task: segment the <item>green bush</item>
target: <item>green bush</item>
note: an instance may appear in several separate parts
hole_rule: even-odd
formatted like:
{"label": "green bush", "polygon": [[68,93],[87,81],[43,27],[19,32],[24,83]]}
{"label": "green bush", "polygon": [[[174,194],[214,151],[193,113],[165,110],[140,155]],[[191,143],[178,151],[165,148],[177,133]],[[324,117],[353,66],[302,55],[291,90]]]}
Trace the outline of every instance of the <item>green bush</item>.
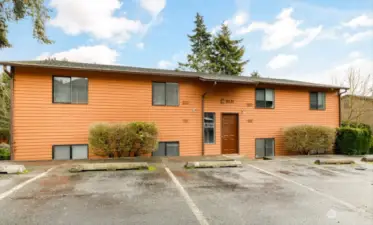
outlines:
{"label": "green bush", "polygon": [[337,132],[337,143],[340,153],[350,155],[362,155],[368,153],[369,153],[369,149],[371,144],[371,133],[370,129],[346,126],[344,127],[340,127]]}
{"label": "green bush", "polygon": [[370,147],[369,154],[373,154],[373,135],[371,138],[371,142]]}
{"label": "green bush", "polygon": [[115,157],[121,157],[126,156],[129,152],[133,152],[137,155],[144,153],[149,153],[155,150],[157,145],[158,131],[157,127],[154,123],[140,122],[133,122],[128,124],[124,123],[113,123],[115,124],[101,123],[95,124],[90,127],[89,136],[89,145],[95,154],[100,156]]}
{"label": "green bush", "polygon": [[129,152],[133,150],[133,140],[135,140],[136,136],[135,137],[135,132],[130,129],[128,125],[129,124],[121,123],[116,123],[118,124],[113,124],[110,126],[110,130],[109,141],[111,151],[114,152],[114,156],[117,157],[122,157],[129,153]]}
{"label": "green bush", "polygon": [[8,128],[0,128],[0,139],[1,139],[5,140],[3,139],[9,140],[10,138],[10,133]]}
{"label": "green bush", "polygon": [[310,154],[325,153],[332,150],[335,139],[335,129],[327,127],[322,126],[306,125],[300,125],[298,126],[290,127],[286,129],[284,133],[285,143],[285,148],[289,151],[296,152],[302,154]]}
{"label": "green bush", "polygon": [[362,123],[352,122],[347,121],[343,121],[341,125],[341,127],[348,127],[357,128],[366,129],[371,136],[373,134],[371,129],[370,125]]}
{"label": "green bush", "polygon": [[114,157],[114,152],[110,146],[110,141],[111,125],[107,123],[96,123],[91,126],[89,130],[89,135],[88,140],[89,144],[89,148],[93,150],[94,154],[101,156]]}
{"label": "green bush", "polygon": [[0,145],[0,160],[9,160],[10,158],[10,146],[8,144],[2,143]]}
{"label": "green bush", "polygon": [[135,137],[133,145],[136,156],[137,155],[141,153],[149,153],[156,150],[158,135],[158,130],[155,124],[154,123],[140,122],[133,122],[128,124],[129,128],[135,135]]}

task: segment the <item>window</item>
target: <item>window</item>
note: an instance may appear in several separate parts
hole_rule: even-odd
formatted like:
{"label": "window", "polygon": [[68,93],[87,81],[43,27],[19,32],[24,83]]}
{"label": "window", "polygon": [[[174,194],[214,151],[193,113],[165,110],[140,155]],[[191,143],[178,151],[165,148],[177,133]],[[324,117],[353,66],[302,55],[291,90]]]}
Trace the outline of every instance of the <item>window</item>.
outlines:
{"label": "window", "polygon": [[208,144],[212,144],[215,143],[215,113],[211,113],[208,112],[204,113],[204,143]]}
{"label": "window", "polygon": [[156,156],[179,156],[179,143],[177,142],[159,142],[158,147],[158,149],[151,155]]}
{"label": "window", "polygon": [[324,110],[325,108],[325,93],[323,92],[310,92],[310,109],[319,110]]}
{"label": "window", "polygon": [[54,76],[53,79],[53,103],[57,103],[78,104],[87,104],[88,102],[88,78],[76,77],[60,77]]}
{"label": "window", "polygon": [[152,87],[152,99],[153,105],[157,105],[178,106],[179,104],[179,87],[178,83],[165,83],[153,82]]}
{"label": "window", "polygon": [[262,139],[256,139],[256,158],[261,158],[270,156],[274,156],[274,139],[272,138],[266,138]]}
{"label": "window", "polygon": [[274,108],[274,89],[256,89],[256,108]]}
{"label": "window", "polygon": [[53,150],[52,155],[53,160],[67,160],[74,159],[72,160],[83,159],[87,159],[88,157],[88,145],[55,145],[57,146],[53,146]]}

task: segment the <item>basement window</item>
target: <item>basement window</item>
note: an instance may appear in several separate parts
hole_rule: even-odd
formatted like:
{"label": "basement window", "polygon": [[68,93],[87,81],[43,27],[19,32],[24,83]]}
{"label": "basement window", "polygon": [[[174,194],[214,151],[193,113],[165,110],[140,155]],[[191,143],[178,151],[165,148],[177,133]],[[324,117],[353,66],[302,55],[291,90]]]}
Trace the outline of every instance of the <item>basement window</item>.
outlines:
{"label": "basement window", "polygon": [[257,90],[256,88],[256,108],[274,108],[274,97],[275,99],[274,93],[274,89],[262,89],[258,88]]}
{"label": "basement window", "polygon": [[325,93],[323,92],[310,92],[310,109],[315,110],[325,110]]}
{"label": "basement window", "polygon": [[76,104],[88,104],[88,78],[79,77],[57,76],[53,76],[53,103]]}
{"label": "basement window", "polygon": [[254,141],[256,141],[255,145],[256,151],[256,158],[258,158],[269,157],[274,156],[274,138],[261,138]]}
{"label": "basement window", "polygon": [[53,160],[69,160],[88,159],[88,145],[84,144],[82,145],[57,145],[53,146],[52,156]]}
{"label": "basement window", "polygon": [[154,156],[179,156],[179,142],[159,142],[158,145],[158,149],[154,152],[151,154]]}

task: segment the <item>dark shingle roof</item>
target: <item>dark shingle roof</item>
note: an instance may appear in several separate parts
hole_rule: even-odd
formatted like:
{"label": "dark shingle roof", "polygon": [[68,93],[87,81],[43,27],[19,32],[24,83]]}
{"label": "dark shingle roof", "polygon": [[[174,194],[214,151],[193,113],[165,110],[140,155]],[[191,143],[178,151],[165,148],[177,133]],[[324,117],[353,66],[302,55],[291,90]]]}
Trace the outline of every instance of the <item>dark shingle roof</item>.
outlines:
{"label": "dark shingle roof", "polygon": [[269,84],[293,86],[325,88],[340,89],[346,89],[345,87],[305,82],[285,79],[263,78],[254,78],[246,76],[232,76],[228,75],[212,74],[193,72],[169,70],[146,68],[133,67],[114,65],[110,65],[86,63],[82,63],[56,60],[42,60],[38,61],[0,61],[0,65],[27,67],[40,67],[44,68],[67,69],[74,70],[97,71],[105,72],[128,73],[151,75],[158,75],[180,77],[198,78],[204,81],[214,81],[228,83],[262,84]]}

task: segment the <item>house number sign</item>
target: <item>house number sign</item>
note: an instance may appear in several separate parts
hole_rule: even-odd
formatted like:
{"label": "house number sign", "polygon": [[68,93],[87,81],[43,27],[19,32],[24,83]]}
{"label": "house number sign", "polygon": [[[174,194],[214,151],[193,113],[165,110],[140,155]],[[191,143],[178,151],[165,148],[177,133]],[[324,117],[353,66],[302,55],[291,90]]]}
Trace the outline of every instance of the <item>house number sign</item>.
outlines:
{"label": "house number sign", "polygon": [[220,103],[223,104],[233,104],[234,102],[234,100],[232,99],[227,99],[221,98]]}

